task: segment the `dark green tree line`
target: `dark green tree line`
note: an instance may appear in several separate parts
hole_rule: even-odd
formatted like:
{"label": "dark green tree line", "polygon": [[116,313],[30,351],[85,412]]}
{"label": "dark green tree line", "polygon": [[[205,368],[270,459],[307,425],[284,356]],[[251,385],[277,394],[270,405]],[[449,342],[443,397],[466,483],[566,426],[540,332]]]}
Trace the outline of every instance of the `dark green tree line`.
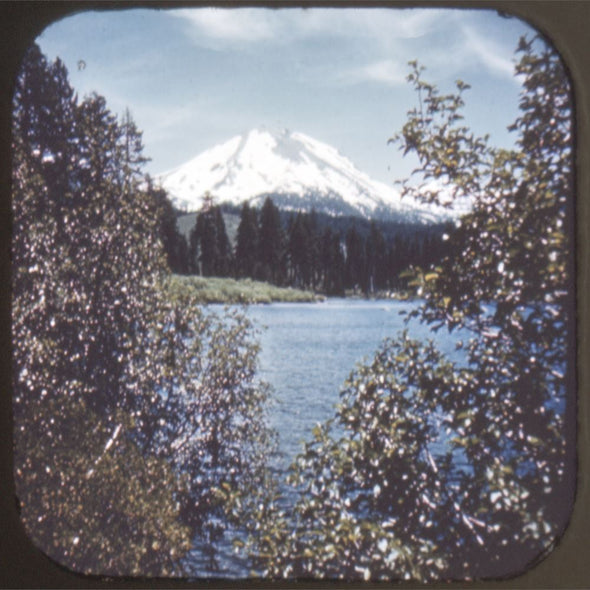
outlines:
{"label": "dark green tree line", "polygon": [[440,227],[421,228],[421,232],[397,233],[386,238],[378,223],[372,220],[365,236],[353,222],[345,234],[331,229],[329,225],[320,226],[316,214],[300,212],[288,215],[282,223],[279,211],[268,196],[259,214],[246,203],[242,206],[234,251],[234,276],[241,278],[247,277],[266,281],[276,284],[308,289],[332,295],[343,295],[345,290],[368,294],[393,289],[407,290],[409,280],[401,272],[416,267],[425,268],[431,262],[439,259],[449,249],[442,239]]}
{"label": "dark green tree line", "polygon": [[442,231],[440,226],[414,228],[410,230],[402,225],[401,232],[392,234],[388,228],[387,238],[379,222],[366,222],[366,231],[357,228],[357,222],[352,222],[346,233],[330,228],[334,221],[319,223],[316,213],[281,214],[269,196],[260,210],[251,207],[247,202],[242,205],[235,243],[231,246],[225,226],[221,206],[214,206],[209,199],[199,213],[187,242],[180,234],[176,225],[175,211],[162,189],[158,189],[153,193],[161,204],[164,214],[161,235],[170,268],[176,273],[223,277],[250,278],[281,286],[299,287],[333,295],[342,295],[347,291],[369,294],[395,289],[404,291],[408,289],[408,270],[412,268],[424,268],[447,253],[448,247],[441,239]]}
{"label": "dark green tree line", "polygon": [[260,211],[260,223],[258,247],[258,257],[260,268],[258,275],[259,279],[276,285],[280,285],[284,284],[286,273],[285,237],[282,227],[279,211],[270,197],[267,197]]}
{"label": "dark green tree line", "polygon": [[166,255],[167,264],[172,272],[184,275],[189,274],[191,265],[190,264],[189,249],[187,241],[181,234],[178,229],[177,222],[178,214],[168,197],[167,193],[164,189],[155,187],[149,181],[149,190],[157,204],[159,210],[157,216],[160,220],[160,239]]}

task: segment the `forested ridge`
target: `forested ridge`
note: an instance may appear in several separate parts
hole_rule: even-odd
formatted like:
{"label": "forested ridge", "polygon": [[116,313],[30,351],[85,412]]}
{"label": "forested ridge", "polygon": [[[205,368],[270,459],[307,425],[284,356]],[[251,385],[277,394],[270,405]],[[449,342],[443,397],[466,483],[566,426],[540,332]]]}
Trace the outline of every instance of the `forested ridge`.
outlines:
{"label": "forested ridge", "polygon": [[424,268],[440,260],[449,250],[448,235],[453,223],[417,224],[386,222],[355,217],[334,217],[323,213],[282,211],[275,206],[270,195],[259,210],[246,203],[240,208],[219,204],[210,196],[202,210],[192,215],[183,215],[193,221],[184,234],[173,220],[183,214],[167,204],[169,220],[163,237],[171,270],[179,274],[256,279],[276,285],[307,289],[327,295],[370,294],[407,290],[409,274],[404,272],[416,267]]}
{"label": "forested ridge", "polygon": [[[15,85],[13,123],[12,361],[13,367],[14,469],[19,515],[33,542],[53,560],[78,572],[111,576],[194,576],[193,558],[223,577],[217,558],[221,547],[230,545],[252,574],[269,578],[426,581],[487,579],[514,575],[549,554],[566,527],[575,488],[575,372],[572,103],[569,82],[559,57],[541,37],[519,41],[516,66],[522,85],[513,149],[501,149],[476,136],[462,118],[468,84],[459,80],[451,93],[441,93],[417,62],[411,63],[407,82],[416,90],[416,104],[392,142],[417,158],[416,182],[406,184],[403,192],[439,205],[444,195],[426,187],[434,177],[457,197],[473,199],[473,211],[437,235],[431,260],[427,241],[407,255],[378,224],[338,229],[321,224],[315,214],[281,215],[270,197],[259,211],[243,205],[233,245],[226,232],[222,209],[211,200],[197,216],[187,243],[180,238],[176,213],[164,193],[145,175],[142,137],[129,112],[116,117],[99,94],[77,98],[62,61],[48,62],[35,44],[27,53]],[[405,331],[384,341],[373,358],[351,370],[332,420],[315,426],[287,475],[271,471],[276,435],[266,421],[272,391],[259,379],[256,329],[237,307],[219,313],[199,305],[189,291],[175,288],[170,272],[188,260],[187,272],[213,276],[253,276],[277,284],[302,286],[332,294],[403,286],[423,298],[411,318],[433,331],[461,330],[470,336],[457,344],[465,363],[453,362],[430,341],[418,341]]]}

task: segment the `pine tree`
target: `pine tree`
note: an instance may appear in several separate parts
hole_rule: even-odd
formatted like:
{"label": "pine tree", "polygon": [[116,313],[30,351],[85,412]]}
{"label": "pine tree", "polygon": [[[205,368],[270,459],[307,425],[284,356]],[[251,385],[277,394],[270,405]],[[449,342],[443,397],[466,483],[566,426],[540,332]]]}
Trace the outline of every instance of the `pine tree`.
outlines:
{"label": "pine tree", "polygon": [[203,227],[202,226],[202,217],[199,223],[199,213],[195,218],[195,224],[191,230],[190,230],[188,243],[189,257],[189,272],[194,275],[202,275],[201,254],[201,236]]}
{"label": "pine tree", "polygon": [[249,204],[245,201],[241,210],[240,221],[237,232],[237,238],[235,250],[235,272],[237,277],[248,277],[252,278],[256,277],[258,245],[258,224],[256,211],[250,208]]}
{"label": "pine tree", "polygon": [[386,264],[387,249],[385,240],[381,231],[373,220],[370,227],[370,232],[366,244],[366,259],[368,279],[368,289],[371,294],[376,290],[385,288]]}
{"label": "pine tree", "polygon": [[[136,189],[139,182],[144,181],[143,172],[143,167],[149,160],[143,153],[144,148],[142,137],[142,133],[137,127],[131,116],[129,109],[126,109],[120,124],[120,138],[119,145],[120,161],[119,170],[120,178],[119,183],[122,188],[130,190]],[[136,183],[129,186],[125,186],[129,181]]]}
{"label": "pine tree", "polygon": [[289,237],[288,252],[290,271],[290,284],[298,288],[304,288],[308,286],[310,282],[310,273],[311,263],[309,234],[304,219],[304,215],[299,211],[291,222],[291,226],[289,230]]}
{"label": "pine tree", "polygon": [[341,245],[341,238],[339,234],[333,233],[329,227],[324,230],[321,239],[320,253],[321,281],[321,288],[326,294],[331,296],[344,294],[344,287],[343,282],[345,265]]}
{"label": "pine tree", "polygon": [[[27,159],[27,163],[31,170],[43,176],[50,198],[38,200],[35,210],[40,216],[46,213],[55,214],[55,210],[48,212],[48,207],[53,206],[57,208],[64,206],[64,201],[71,197],[71,187],[68,179],[73,163],[75,116],[75,100],[74,93],[67,80],[67,73],[60,59],[49,65],[37,46],[33,45],[26,53],[21,71],[15,86],[13,118],[14,122],[14,136],[21,138],[31,148],[18,154]],[[56,215],[57,230],[61,233],[65,231],[63,220]]]}
{"label": "pine tree", "polygon": [[400,235],[395,235],[390,244],[388,249],[387,260],[387,272],[389,284],[389,287],[393,289],[401,289],[402,287],[399,275],[403,267],[403,262],[405,259],[402,252],[402,245]]}
{"label": "pine tree", "polygon": [[202,209],[197,216],[195,225],[190,235],[191,251],[198,274],[208,277],[212,276],[225,277],[230,276],[233,263],[230,243],[228,238],[222,213],[219,207],[212,205],[210,201]]}
{"label": "pine tree", "polygon": [[308,273],[308,285],[312,290],[316,289],[319,281],[320,265],[320,241],[317,211],[313,207],[309,214],[304,215],[304,225],[307,236],[307,264],[309,268]]}
{"label": "pine tree", "polygon": [[148,178],[148,190],[158,206],[158,219],[160,219],[160,239],[166,255],[168,266],[172,272],[180,274],[188,274],[189,270],[188,247],[186,240],[183,235],[181,235],[177,225],[177,214],[164,189],[154,187]]}
{"label": "pine tree", "polygon": [[214,267],[214,275],[220,277],[228,277],[231,273],[233,264],[231,247],[227,233],[223,215],[219,207],[215,207],[213,212],[214,220],[216,247],[216,257]]}
{"label": "pine tree", "polygon": [[354,226],[347,231],[345,242],[346,246],[345,279],[345,287],[348,289],[360,289],[365,293],[367,290],[366,258],[364,241]]}
{"label": "pine tree", "polygon": [[200,260],[202,275],[206,277],[215,276],[216,272],[217,261],[219,254],[217,236],[217,229],[215,219],[214,209],[208,209],[199,213],[196,224],[200,229],[198,233],[200,237]]}
{"label": "pine tree", "polygon": [[273,282],[272,283],[278,285],[283,283],[285,277],[284,260],[285,262],[284,245],[284,239],[279,211],[274,204],[271,198],[267,196],[260,213],[260,230],[258,246],[259,258],[260,266],[258,275],[261,280]]}

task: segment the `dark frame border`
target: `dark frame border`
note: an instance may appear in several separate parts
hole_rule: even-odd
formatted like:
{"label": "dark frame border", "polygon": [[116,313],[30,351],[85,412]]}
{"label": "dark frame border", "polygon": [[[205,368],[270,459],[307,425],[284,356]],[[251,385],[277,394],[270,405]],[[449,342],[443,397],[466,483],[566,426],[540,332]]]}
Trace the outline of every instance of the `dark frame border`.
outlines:
{"label": "dark frame border", "polygon": [[[3,393],[0,397],[0,588],[183,588],[198,587],[299,588],[302,584],[294,582],[246,581],[192,582],[170,579],[102,579],[75,574],[51,561],[32,545],[21,526],[16,509],[12,469],[10,269],[11,223],[10,187],[10,122],[13,79],[25,49],[50,23],[79,11],[142,8],[168,8],[184,6],[258,6],[407,7],[440,7],[496,10],[525,20],[551,40],[569,68],[574,88],[577,146],[576,160],[577,190],[574,217],[576,224],[577,351],[578,421],[577,457],[578,463],[577,494],[570,524],[554,551],[542,562],[521,576],[501,581],[467,583],[433,584],[431,588],[590,588],[590,560],[587,552],[590,545],[590,365],[590,236],[590,34],[590,3],[582,0],[487,0],[387,1],[337,0],[331,1],[289,0],[241,2],[237,0],[189,1],[48,0],[8,0],[0,3],[0,223],[0,389]],[[305,581],[305,588],[343,587],[343,583]],[[393,584],[357,584],[345,587],[387,587]],[[404,588],[420,588],[421,584],[394,584]]]}

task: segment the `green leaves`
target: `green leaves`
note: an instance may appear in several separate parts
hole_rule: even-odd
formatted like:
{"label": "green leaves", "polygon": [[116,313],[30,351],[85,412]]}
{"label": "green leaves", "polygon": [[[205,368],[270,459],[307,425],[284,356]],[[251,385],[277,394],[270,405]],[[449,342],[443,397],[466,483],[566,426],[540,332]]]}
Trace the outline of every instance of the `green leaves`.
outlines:
{"label": "green leaves", "polygon": [[[418,343],[405,338],[402,343],[387,342],[378,352],[372,365],[359,368],[347,381],[335,422],[314,426],[313,437],[292,467],[292,481],[296,486],[298,499],[293,514],[273,521],[272,530],[289,547],[284,558],[272,553],[262,560],[263,568],[272,575],[281,575],[287,563],[291,567],[289,575],[368,580],[386,580],[394,578],[434,579],[440,575],[445,561],[433,542],[416,536],[419,517],[423,519],[422,530],[432,528],[432,518],[423,517],[438,500],[423,497],[425,478],[438,478],[428,453],[434,423],[419,417],[417,410],[425,400],[416,384],[437,389],[451,367],[443,362],[436,372],[424,369],[427,358],[440,358],[432,347],[422,351]],[[416,386],[414,398],[403,390],[404,374]],[[431,417],[433,421],[435,409],[433,405]]]}
{"label": "green leaves", "polygon": [[[439,268],[417,274],[413,284],[422,288],[427,300],[420,317],[432,326],[465,327],[474,331],[468,349],[470,365],[469,387],[447,391],[444,403],[452,445],[462,449],[474,472],[460,476],[469,494],[460,505],[488,519],[491,513],[475,499],[485,497],[485,485],[478,475],[486,464],[498,472],[493,499],[504,498],[502,524],[491,524],[476,533],[486,544],[485,556],[471,558],[478,575],[485,575],[503,562],[512,563],[506,548],[511,546],[511,530],[519,531],[518,521],[526,531],[533,531],[527,523],[551,511],[552,502],[546,498],[542,477],[552,482],[551,494],[561,485],[566,451],[564,430],[559,431],[560,417],[548,411],[550,405],[566,396],[565,381],[557,382],[549,366],[565,365],[567,311],[562,307],[549,313],[544,303],[563,301],[568,290],[564,263],[570,255],[567,237],[562,231],[571,212],[572,193],[571,174],[571,111],[568,83],[558,57],[538,40],[522,41],[519,50],[526,52],[516,70],[525,76],[520,117],[511,129],[519,132],[521,152],[495,151],[452,124],[462,102],[460,97],[442,99],[432,87],[420,83],[418,73],[413,77],[421,103],[429,104],[435,114],[427,125],[411,111],[408,125],[421,128],[423,144],[408,147],[420,157],[419,175],[426,179],[431,176],[449,184],[454,195],[466,194],[476,198],[473,209],[449,239],[455,255],[444,260]],[[545,534],[529,538],[525,532],[521,543],[531,557],[542,551],[567,520],[560,511],[555,511],[552,523],[544,516]],[[543,455],[544,469],[532,469],[533,458]],[[494,302],[495,313],[485,313],[481,306]],[[549,418],[541,425],[534,416],[543,414]],[[548,469],[553,474],[541,476]]]}
{"label": "green leaves", "polygon": [[[518,573],[547,552],[568,521],[569,481],[576,469],[565,437],[574,424],[565,427],[564,404],[570,403],[565,370],[573,370],[565,351],[571,350],[573,333],[567,311],[574,295],[567,284],[572,255],[565,229],[571,222],[572,181],[571,106],[567,80],[558,57],[538,39],[521,42],[522,58],[515,70],[524,76],[521,115],[512,129],[519,133],[518,150],[509,151],[488,147],[488,137],[476,138],[462,122],[463,94],[470,86],[457,80],[457,93],[444,95],[422,78],[425,69],[413,61],[408,79],[417,92],[417,107],[409,111],[407,123],[394,139],[404,153],[413,152],[420,162],[415,174],[423,183],[405,185],[404,192],[442,205],[449,197],[470,197],[474,208],[448,233],[450,254],[436,268],[411,268],[400,276],[426,301],[416,315],[433,330],[463,328],[471,337],[460,345],[466,356],[465,366],[454,365],[430,343],[415,342],[405,333],[383,343],[371,362],[357,368],[345,384],[334,422],[314,427],[311,439],[293,465],[290,481],[297,499],[292,515],[283,513],[262,529],[269,532],[258,558],[267,575],[344,578],[349,580],[416,579],[420,581],[498,577]],[[434,177],[445,189],[423,189]]]}
{"label": "green leaves", "polygon": [[461,113],[464,103],[462,94],[471,87],[459,79],[456,83],[457,94],[441,95],[435,86],[424,81],[422,75],[425,69],[414,62],[409,62],[413,72],[408,76],[408,80],[417,92],[419,107],[408,111],[408,119],[401,132],[393,137],[390,142],[398,143],[404,156],[412,151],[419,159],[419,167],[413,174],[421,177],[424,182],[418,185],[405,184],[401,194],[410,194],[414,197],[425,202],[448,206],[451,202],[448,197],[438,191],[427,188],[428,182],[431,178],[443,180],[450,190],[452,199],[462,196],[474,196],[479,194],[483,188],[482,181],[489,168],[489,159],[492,152],[487,146],[487,138],[476,138],[468,127],[457,124],[464,118]]}
{"label": "green leaves", "polygon": [[[163,209],[158,194],[144,181],[141,136],[127,112],[120,122],[97,94],[77,103],[61,65],[49,65],[36,47],[30,51],[18,81],[14,119],[15,155],[13,163],[14,262],[13,297],[15,477],[23,524],[39,548],[66,567],[94,575],[163,576],[182,574],[182,561],[197,536],[214,552],[225,532],[237,522],[247,530],[252,526],[251,513],[273,488],[266,464],[275,442],[264,420],[268,389],[255,379],[257,349],[251,325],[240,312],[219,316],[204,314],[190,293],[175,290],[169,280],[160,239]],[[57,157],[66,145],[68,158]]]}

